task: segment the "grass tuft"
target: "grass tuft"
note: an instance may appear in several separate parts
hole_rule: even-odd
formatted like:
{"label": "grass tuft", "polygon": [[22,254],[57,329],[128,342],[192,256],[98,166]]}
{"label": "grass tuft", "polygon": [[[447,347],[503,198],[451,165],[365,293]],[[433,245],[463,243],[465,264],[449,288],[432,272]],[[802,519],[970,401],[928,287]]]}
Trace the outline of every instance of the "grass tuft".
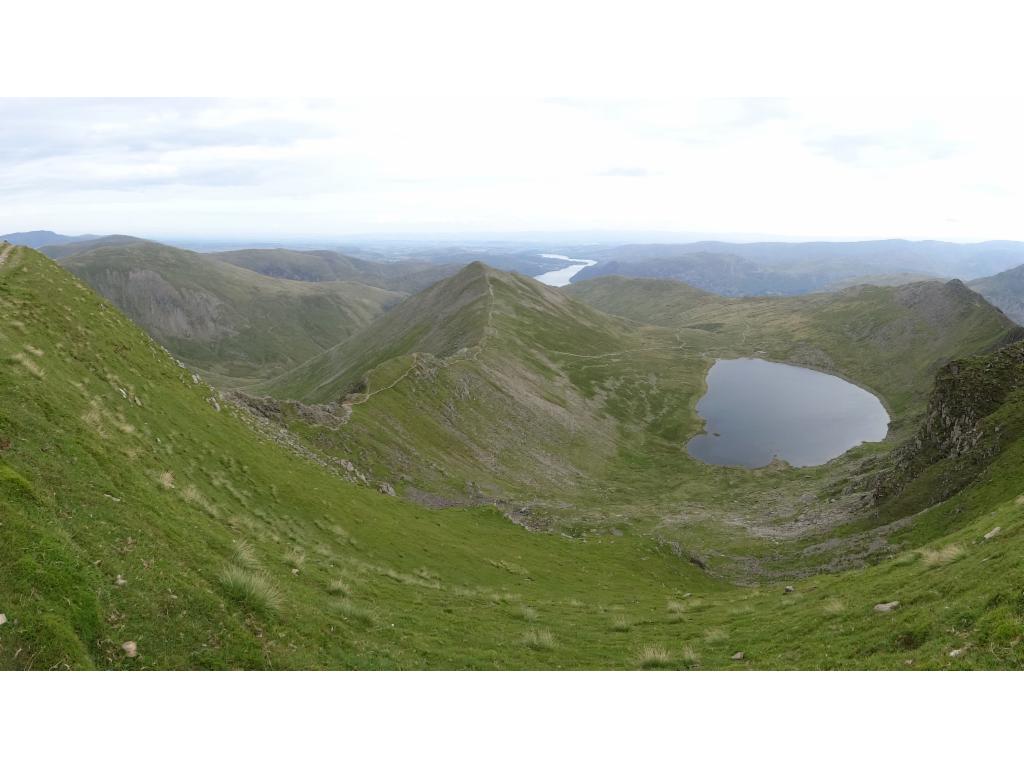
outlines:
{"label": "grass tuft", "polygon": [[833,596],[824,601],[822,608],[825,614],[834,616],[841,614],[845,611],[846,607],[842,600]]}
{"label": "grass tuft", "polygon": [[549,650],[555,647],[555,641],[553,636],[549,630],[534,629],[529,631],[523,635],[522,640],[523,645],[533,650]]}
{"label": "grass tuft", "polygon": [[376,617],[372,612],[356,604],[348,599],[341,599],[333,603],[334,611],[342,617],[355,623],[370,626],[376,624]]}
{"label": "grass tuft", "polygon": [[539,616],[537,610],[529,606],[520,605],[515,612],[515,615],[524,620],[530,622],[536,621]]}
{"label": "grass tuft", "polygon": [[256,570],[260,568],[260,564],[253,547],[250,542],[241,539],[234,542],[235,559],[239,565],[245,568]]}
{"label": "grass tuft", "polygon": [[637,664],[640,669],[649,670],[670,668],[671,664],[671,657],[667,650],[660,646],[650,645],[645,645],[640,651],[637,660]]}
{"label": "grass tuft", "polygon": [[295,569],[300,569],[306,560],[306,553],[297,547],[295,547],[286,554],[284,559],[286,564]]}
{"label": "grass tuft", "polygon": [[965,553],[961,546],[954,544],[949,544],[937,550],[922,550],[921,555],[922,559],[926,566],[931,567],[946,565],[958,559]]}
{"label": "grass tuft", "polygon": [[346,597],[350,596],[351,592],[351,589],[347,582],[341,579],[335,579],[328,585],[327,590],[330,594],[339,595]]}
{"label": "grass tuft", "polygon": [[281,594],[263,575],[244,570],[236,565],[228,565],[221,575],[221,583],[227,593],[238,602],[253,611],[267,615],[277,612],[281,608],[283,601]]}
{"label": "grass tuft", "polygon": [[709,627],[704,633],[704,641],[710,644],[722,642],[727,639],[728,635],[725,629],[718,627]]}
{"label": "grass tuft", "polygon": [[613,618],[611,625],[612,631],[619,632],[629,632],[634,627],[634,622],[628,617],[622,615],[618,615]]}
{"label": "grass tuft", "polygon": [[680,656],[683,663],[688,667],[692,668],[699,665],[700,659],[699,655],[691,646],[687,645],[682,648]]}

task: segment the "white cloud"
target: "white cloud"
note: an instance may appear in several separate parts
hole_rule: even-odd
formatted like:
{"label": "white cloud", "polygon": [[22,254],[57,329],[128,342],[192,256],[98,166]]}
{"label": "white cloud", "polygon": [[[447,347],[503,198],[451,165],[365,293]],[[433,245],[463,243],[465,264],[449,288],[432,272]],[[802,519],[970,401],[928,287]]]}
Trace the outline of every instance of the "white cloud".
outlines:
{"label": "white cloud", "polygon": [[792,237],[926,237],[964,240],[1024,237],[1022,179],[1024,159],[1016,149],[1024,124],[1015,107],[999,102],[945,103],[748,99],[587,99],[444,96],[425,92],[416,96],[338,100],[0,100],[0,230],[48,228],[69,232],[124,232],[149,236],[320,237],[362,232],[485,231],[603,229],[777,234]]}

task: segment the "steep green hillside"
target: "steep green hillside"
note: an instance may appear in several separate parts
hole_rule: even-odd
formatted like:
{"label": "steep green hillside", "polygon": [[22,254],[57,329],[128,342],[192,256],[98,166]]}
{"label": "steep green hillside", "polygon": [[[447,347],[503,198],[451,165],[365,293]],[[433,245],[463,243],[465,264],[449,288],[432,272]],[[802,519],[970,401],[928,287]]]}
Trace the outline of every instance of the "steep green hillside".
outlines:
{"label": "steep green hillside", "polygon": [[389,290],[414,293],[458,272],[459,266],[415,260],[403,260],[388,262],[368,261],[332,251],[300,251],[284,249],[250,249],[209,254],[212,258],[273,277],[312,282],[337,281],[353,281]]}
{"label": "steep green hillside", "polygon": [[1019,323],[1024,323],[1024,265],[1022,265],[991,276],[971,281],[969,287],[984,296],[989,302],[1003,310],[1010,318]]}
{"label": "steep green hillside", "polygon": [[344,339],[404,295],[364,285],[345,282],[307,283],[271,278],[187,251],[144,240],[126,244],[93,248],[59,262],[103,294],[183,361],[219,381],[264,379],[292,367]]}
{"label": "steep green hillside", "polygon": [[[756,587],[735,587],[713,579],[653,538],[634,534],[567,537],[530,532],[503,519],[493,508],[429,510],[363,489],[259,436],[110,305],[40,254],[16,248],[0,252],[0,608],[0,667],[21,669],[80,668],[776,668],[1018,668],[1024,662],[1021,547],[1024,445],[1012,440],[959,494],[921,513],[898,531],[903,551],[878,565],[834,575]],[[1023,408],[1013,396],[999,408]],[[885,613],[876,604],[899,602]]]}

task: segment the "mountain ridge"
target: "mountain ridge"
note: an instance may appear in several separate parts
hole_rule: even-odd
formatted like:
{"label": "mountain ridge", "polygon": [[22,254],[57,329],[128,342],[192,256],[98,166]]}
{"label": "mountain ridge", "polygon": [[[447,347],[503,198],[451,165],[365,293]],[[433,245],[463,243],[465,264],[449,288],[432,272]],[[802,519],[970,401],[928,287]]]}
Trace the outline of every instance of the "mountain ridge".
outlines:
{"label": "mountain ridge", "polygon": [[89,282],[182,359],[210,375],[232,378],[261,378],[293,366],[332,345],[402,298],[403,294],[346,282],[307,283],[271,278],[185,250],[135,239],[92,247],[60,260],[59,264]]}

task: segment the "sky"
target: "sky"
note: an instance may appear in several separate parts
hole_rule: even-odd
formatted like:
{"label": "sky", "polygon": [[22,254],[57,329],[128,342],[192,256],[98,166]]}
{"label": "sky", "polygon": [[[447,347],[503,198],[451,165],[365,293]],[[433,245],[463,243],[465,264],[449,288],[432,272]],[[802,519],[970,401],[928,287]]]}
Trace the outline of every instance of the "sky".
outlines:
{"label": "sky", "polygon": [[370,94],[334,99],[0,99],[0,232],[48,229],[70,234],[115,232],[153,237],[328,239],[356,235],[480,234],[528,232],[662,232],[738,239],[865,239],[893,237],[963,241],[1024,238],[1024,154],[1018,150],[1024,119],[1010,99],[957,100],[781,98],[572,97],[428,92],[391,98]]}
{"label": "sky", "polygon": [[930,238],[963,241],[1024,238],[1024,151],[1024,107],[1018,98],[1020,5],[999,0],[948,3],[920,0],[823,3],[818,0],[719,0],[707,4],[664,0],[494,0],[289,1],[288,9],[258,0],[179,0],[174,12],[144,26],[132,0],[16,4],[6,11],[3,57],[11,66],[0,88],[0,232],[37,229],[179,238],[328,240],[363,234],[582,232],[670,233],[748,239]]}

